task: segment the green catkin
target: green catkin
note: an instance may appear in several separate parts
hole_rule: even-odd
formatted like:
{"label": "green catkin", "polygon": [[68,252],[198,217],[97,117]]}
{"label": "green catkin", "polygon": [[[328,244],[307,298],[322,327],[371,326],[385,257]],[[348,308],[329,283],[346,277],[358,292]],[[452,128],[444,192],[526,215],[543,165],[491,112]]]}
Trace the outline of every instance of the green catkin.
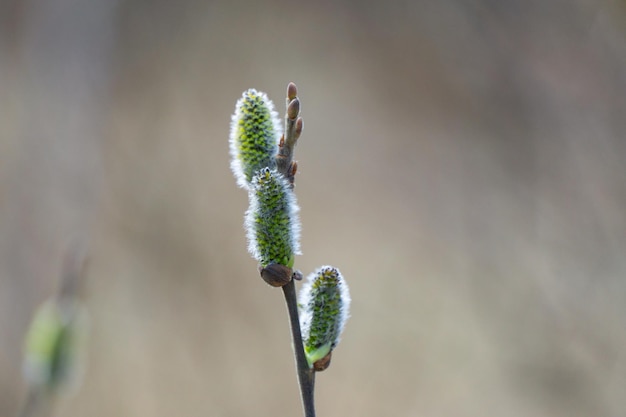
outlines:
{"label": "green catkin", "polygon": [[248,250],[263,268],[272,263],[280,264],[289,267],[293,267],[294,256],[300,254],[299,241],[300,224],[297,214],[299,210],[293,191],[288,181],[279,173],[275,169],[263,168],[253,178],[249,192],[250,206],[246,214],[245,226],[247,230],[249,245]]}
{"label": "green catkin", "polygon": [[302,288],[299,295],[300,321],[305,352],[310,365],[327,355],[338,343],[349,314],[350,295],[347,285],[338,269],[330,266],[323,266],[309,276]]}
{"label": "green catkin", "polygon": [[243,93],[242,97],[237,102],[235,112],[232,116],[230,138],[231,168],[239,186],[243,188],[249,188],[254,175],[259,170],[266,167],[272,169],[276,166],[275,158],[278,148],[278,144],[281,134],[281,126],[273,104],[266,94],[253,89],[249,89]]}

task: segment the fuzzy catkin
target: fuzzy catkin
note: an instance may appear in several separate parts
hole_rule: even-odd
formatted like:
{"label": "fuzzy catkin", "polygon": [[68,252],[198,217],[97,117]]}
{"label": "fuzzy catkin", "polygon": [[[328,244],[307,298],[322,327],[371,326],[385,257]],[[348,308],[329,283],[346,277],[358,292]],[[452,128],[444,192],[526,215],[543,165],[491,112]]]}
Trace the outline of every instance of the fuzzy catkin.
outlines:
{"label": "fuzzy catkin", "polygon": [[284,176],[274,169],[262,168],[253,178],[249,192],[250,207],[246,214],[245,224],[249,243],[248,250],[263,268],[272,263],[284,265],[292,268],[295,256],[300,254],[299,240],[300,226],[298,215],[299,208],[291,186]]}
{"label": "fuzzy catkin", "polygon": [[305,353],[310,364],[322,358],[339,343],[341,334],[349,315],[350,297],[348,287],[343,277],[338,269],[331,266],[323,266],[308,276],[307,281],[303,286],[299,294],[300,322]]}
{"label": "fuzzy catkin", "polygon": [[266,167],[274,168],[276,164],[275,159],[281,134],[281,126],[273,104],[266,94],[249,88],[237,102],[231,122],[230,140],[231,168],[239,186],[243,188],[249,188],[254,175],[259,170]]}

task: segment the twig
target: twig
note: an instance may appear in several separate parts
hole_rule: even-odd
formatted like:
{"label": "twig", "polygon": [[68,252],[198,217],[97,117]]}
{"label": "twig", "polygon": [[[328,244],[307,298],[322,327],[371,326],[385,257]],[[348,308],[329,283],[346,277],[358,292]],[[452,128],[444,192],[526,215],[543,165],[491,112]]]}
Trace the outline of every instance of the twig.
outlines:
{"label": "twig", "polygon": [[282,287],[288,311],[289,317],[298,378],[305,417],[315,417],[314,398],[315,371],[309,367],[304,351],[298,314],[298,308],[294,280],[291,281]]}

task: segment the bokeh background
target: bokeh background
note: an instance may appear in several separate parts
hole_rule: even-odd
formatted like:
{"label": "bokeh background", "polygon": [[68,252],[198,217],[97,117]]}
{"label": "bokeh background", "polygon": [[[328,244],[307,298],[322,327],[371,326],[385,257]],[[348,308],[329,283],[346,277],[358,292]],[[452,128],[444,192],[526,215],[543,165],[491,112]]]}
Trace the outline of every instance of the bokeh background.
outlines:
{"label": "bokeh background", "polygon": [[338,265],[351,285],[352,315],[329,370],[318,375],[316,396],[319,416],[625,416],[626,404],[626,4],[622,1],[353,1],[329,2],[246,1],[4,0],[0,6],[0,416],[15,416],[26,391],[21,373],[22,341],[35,307],[57,290],[64,253],[78,235],[90,250],[82,294],[91,322],[87,367],[79,390],[55,404],[57,416],[295,416],[301,413],[283,294],[263,284],[248,253],[242,223],[247,198],[230,173],[227,137],[235,100],[251,86],[268,93],[282,113],[286,84],[293,80],[299,87],[305,128],[295,154],[300,166],[296,190],[301,207],[303,255],[295,263],[305,274],[322,264]]}

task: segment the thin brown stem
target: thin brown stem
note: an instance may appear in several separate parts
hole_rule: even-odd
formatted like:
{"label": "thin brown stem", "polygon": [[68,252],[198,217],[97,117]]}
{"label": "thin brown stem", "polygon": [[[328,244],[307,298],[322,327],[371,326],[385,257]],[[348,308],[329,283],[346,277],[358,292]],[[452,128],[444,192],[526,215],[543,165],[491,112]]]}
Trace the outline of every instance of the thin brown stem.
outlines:
{"label": "thin brown stem", "polygon": [[282,287],[287,307],[290,323],[296,367],[305,417],[315,417],[314,396],[315,372],[309,365],[304,352],[298,313],[297,301],[294,280],[291,281]]}

